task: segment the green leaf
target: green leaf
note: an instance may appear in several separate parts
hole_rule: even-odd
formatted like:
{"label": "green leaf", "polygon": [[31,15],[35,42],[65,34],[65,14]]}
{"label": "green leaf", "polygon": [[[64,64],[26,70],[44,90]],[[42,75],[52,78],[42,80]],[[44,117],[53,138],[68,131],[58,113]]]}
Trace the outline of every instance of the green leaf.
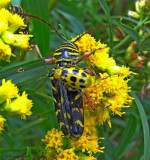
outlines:
{"label": "green leaf", "polygon": [[119,145],[118,145],[116,149],[115,147],[115,151],[114,154],[115,152],[115,157],[118,159],[122,157],[127,147],[130,143],[136,131],[137,125],[137,119],[134,115],[130,115],[130,118],[126,127],[125,128],[120,141]]}
{"label": "green leaf", "polygon": [[128,34],[138,43],[140,43],[140,38],[137,32],[132,28],[120,22],[119,25],[124,31]]}
{"label": "green leaf", "polygon": [[112,24],[112,19],[111,18],[109,9],[107,4],[105,0],[99,0],[100,4],[106,15],[110,28],[110,40],[109,44],[110,42],[110,47],[114,46],[113,45],[113,37]]}
{"label": "green leaf", "polygon": [[64,27],[60,24],[59,25],[63,33],[64,36],[68,41],[69,37]]}
{"label": "green leaf", "polygon": [[49,5],[49,10],[51,11],[55,6],[58,1],[59,0],[49,0],[48,7]]}
{"label": "green leaf", "polygon": [[73,29],[77,31],[77,33],[81,33],[85,31],[85,29],[81,22],[80,23],[79,19],[72,15],[68,14],[68,13],[63,11],[59,9],[56,10],[69,21],[72,25],[71,27],[75,28]]}
{"label": "green leaf", "polygon": [[144,160],[149,160],[149,150],[150,146],[149,142],[150,142],[149,127],[147,119],[143,106],[138,98],[134,93],[133,91],[130,93],[133,98],[134,96],[134,100],[135,102],[140,115],[143,129],[144,139]]}
{"label": "green leaf", "polygon": [[[6,67],[1,68],[0,73],[1,77],[0,75],[0,84],[3,78],[5,78],[7,80],[12,80],[13,83],[21,85],[25,83],[26,82],[39,78],[40,78],[44,76],[46,77],[49,71],[49,69],[53,67],[53,65],[47,65],[45,68],[45,65],[41,59],[40,60],[36,60],[28,62],[26,62],[16,63],[16,64],[12,66],[13,65],[10,65]],[[21,67],[23,70],[22,72],[18,71],[20,70]]]}
{"label": "green leaf", "polygon": [[32,153],[30,147],[27,147],[27,152],[24,160],[32,160]]}
{"label": "green leaf", "polygon": [[150,51],[150,37],[147,37],[145,38],[141,41],[139,47],[141,52],[142,51]]}
{"label": "green leaf", "polygon": [[[34,18],[33,19],[33,34],[36,39],[36,44],[38,45],[43,56],[47,55],[48,51],[49,51],[50,35],[50,27],[46,25],[46,24],[41,21]],[[48,0],[24,0],[26,1],[22,1],[22,6],[26,13],[38,16],[38,17],[43,18],[45,21],[49,22],[49,17]]]}
{"label": "green leaf", "polygon": [[47,120],[47,117],[43,118],[41,118],[34,121],[18,129],[14,132],[12,134],[13,136],[16,135],[25,133],[29,131],[30,130],[31,130],[36,126],[37,126]]}

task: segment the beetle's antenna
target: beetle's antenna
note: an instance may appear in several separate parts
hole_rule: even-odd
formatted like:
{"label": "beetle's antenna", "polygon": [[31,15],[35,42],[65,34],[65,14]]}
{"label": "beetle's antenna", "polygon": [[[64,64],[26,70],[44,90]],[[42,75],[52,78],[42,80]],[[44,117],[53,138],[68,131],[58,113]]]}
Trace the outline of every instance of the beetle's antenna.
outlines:
{"label": "beetle's antenna", "polygon": [[65,40],[64,36],[61,35],[54,26],[49,23],[43,19],[37,16],[29,14],[23,13],[20,14],[22,15],[35,18],[45,23],[46,24],[57,33],[60,38],[66,41],[66,38]]}

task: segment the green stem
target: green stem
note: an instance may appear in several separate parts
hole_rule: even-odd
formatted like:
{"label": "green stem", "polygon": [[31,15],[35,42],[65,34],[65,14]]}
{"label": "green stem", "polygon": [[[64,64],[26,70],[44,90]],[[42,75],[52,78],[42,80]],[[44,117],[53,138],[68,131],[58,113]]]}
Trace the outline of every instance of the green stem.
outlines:
{"label": "green stem", "polygon": [[[127,35],[121,42],[120,40],[120,44],[119,42],[114,48],[113,46],[113,50],[115,50],[119,48],[125,44],[130,38],[130,35]],[[147,16],[144,20],[140,20],[138,24],[136,24],[138,25],[134,27],[134,30],[136,30],[140,28],[145,22],[147,20]]]}

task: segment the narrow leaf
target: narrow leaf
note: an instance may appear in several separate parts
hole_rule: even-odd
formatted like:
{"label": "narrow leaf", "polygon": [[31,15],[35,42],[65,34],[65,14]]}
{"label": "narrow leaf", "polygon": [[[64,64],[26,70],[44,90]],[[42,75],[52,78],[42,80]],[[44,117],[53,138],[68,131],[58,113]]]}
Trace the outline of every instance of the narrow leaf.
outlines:
{"label": "narrow leaf", "polygon": [[27,147],[27,152],[24,160],[32,160],[32,153],[30,147]]}
{"label": "narrow leaf", "polygon": [[144,139],[144,160],[149,160],[149,150],[150,144],[149,145],[150,140],[149,142],[150,138],[149,131],[149,127],[147,119],[143,106],[138,98],[134,93],[135,92],[132,92],[130,93],[133,98],[134,96],[134,100],[135,102],[140,115],[143,129]]}
{"label": "narrow leaf", "polygon": [[[45,64],[40,60],[36,60],[28,62],[23,62],[15,64],[14,66],[9,65],[9,66],[1,68],[0,73],[1,77],[0,75],[0,85],[3,78],[5,78],[7,80],[12,80],[13,83],[21,85],[25,83],[26,82],[39,78],[42,78],[40,77],[45,76],[46,78],[48,71],[49,73],[49,69],[52,68],[53,65],[49,65],[45,66]],[[24,71],[20,72],[20,68],[24,69],[22,70]]]}
{"label": "narrow leaf", "polygon": [[130,118],[126,127],[125,128],[120,141],[119,145],[118,145],[116,149],[115,147],[115,156],[117,159],[121,158],[121,157],[124,153],[127,147],[130,143],[135,133],[137,126],[137,120],[135,116],[134,115],[130,115]]}
{"label": "narrow leaf", "polygon": [[132,28],[120,22],[119,25],[124,31],[128,34],[138,43],[140,43],[140,38],[137,32]]}
{"label": "narrow leaf", "polygon": [[110,47],[114,46],[113,45],[113,37],[112,24],[112,19],[111,18],[109,9],[107,4],[105,0],[99,0],[100,4],[106,15],[110,28],[110,40],[109,44],[110,42]]}

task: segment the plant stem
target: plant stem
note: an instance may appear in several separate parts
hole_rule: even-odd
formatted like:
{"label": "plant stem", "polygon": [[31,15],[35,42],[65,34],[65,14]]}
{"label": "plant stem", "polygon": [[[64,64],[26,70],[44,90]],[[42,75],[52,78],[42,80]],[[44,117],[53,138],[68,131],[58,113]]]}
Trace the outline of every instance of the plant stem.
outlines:
{"label": "plant stem", "polygon": [[[130,39],[130,35],[127,35],[121,42],[120,40],[120,44],[119,42],[116,46],[114,46],[112,50],[115,50],[121,47],[122,46]],[[138,29],[144,24],[147,19],[147,16],[144,20],[140,20],[138,24],[136,24],[138,25],[134,27],[134,30],[137,30]]]}

